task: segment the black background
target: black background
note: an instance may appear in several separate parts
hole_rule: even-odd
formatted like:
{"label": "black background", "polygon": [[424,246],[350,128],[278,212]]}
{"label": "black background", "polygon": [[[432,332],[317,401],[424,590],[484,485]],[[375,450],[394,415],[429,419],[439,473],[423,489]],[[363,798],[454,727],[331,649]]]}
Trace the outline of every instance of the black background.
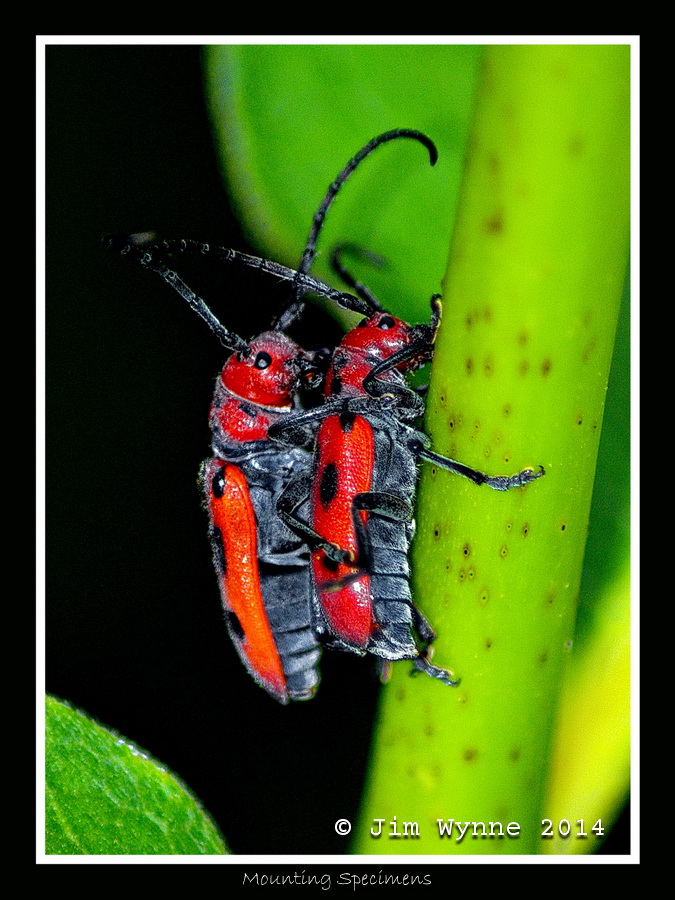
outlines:
{"label": "black background", "polygon": [[[203,97],[199,46],[79,46],[46,47],[46,273],[47,277],[46,426],[47,443],[46,546],[46,688],[146,749],[184,779],[218,824],[230,847],[237,854],[336,854],[348,852],[348,839],[334,833],[337,818],[356,819],[379,688],[371,663],[346,654],[324,653],[322,687],[313,702],[281,707],[252,682],[231,646],[223,621],[195,475],[209,448],[207,414],[215,377],[224,359],[219,343],[196,315],[156,277],[101,249],[101,235],[154,230],[167,237],[192,237],[252,252],[233,217],[216,159]],[[247,272],[196,273],[198,285],[225,324],[247,337],[266,329],[281,299]],[[331,321],[313,313],[294,334],[307,345],[331,345],[338,333]],[[628,853],[626,819],[602,850]]]}

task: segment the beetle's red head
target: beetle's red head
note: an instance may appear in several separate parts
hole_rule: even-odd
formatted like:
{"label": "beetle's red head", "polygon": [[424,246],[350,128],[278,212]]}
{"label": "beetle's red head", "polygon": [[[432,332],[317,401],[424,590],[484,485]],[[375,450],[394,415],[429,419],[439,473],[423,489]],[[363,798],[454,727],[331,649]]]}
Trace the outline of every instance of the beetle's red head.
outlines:
{"label": "beetle's red head", "polygon": [[402,320],[394,317],[385,312],[378,311],[368,318],[364,319],[354,328],[345,335],[340,345],[342,349],[366,352],[371,358],[381,360],[386,359],[409,344],[413,328]]}
{"label": "beetle's red head", "polygon": [[233,353],[223,367],[221,378],[226,388],[238,397],[256,404],[273,407],[290,406],[302,380],[310,381],[316,371],[314,355],[305,351],[284,334],[278,331],[270,331],[262,334],[250,342],[248,352],[242,351]]}
{"label": "beetle's red head", "polygon": [[330,371],[326,380],[326,390],[329,395],[336,395],[345,391],[359,394],[363,392],[365,380],[375,373],[378,381],[395,380],[405,373],[413,371],[431,359],[435,339],[440,322],[441,312],[440,296],[436,295],[431,300],[432,316],[429,324],[411,325],[381,310],[374,312],[346,334],[334,354]]}
{"label": "beetle's red head", "polygon": [[[392,359],[391,370],[403,373],[412,371],[430,359],[434,335],[428,325],[412,326],[402,320],[382,311],[378,311],[368,318],[364,319],[344,337],[334,358],[334,373],[338,368],[343,388],[350,384],[360,389],[366,375],[379,363]],[[392,358],[397,355],[401,356],[400,362],[394,364]]]}

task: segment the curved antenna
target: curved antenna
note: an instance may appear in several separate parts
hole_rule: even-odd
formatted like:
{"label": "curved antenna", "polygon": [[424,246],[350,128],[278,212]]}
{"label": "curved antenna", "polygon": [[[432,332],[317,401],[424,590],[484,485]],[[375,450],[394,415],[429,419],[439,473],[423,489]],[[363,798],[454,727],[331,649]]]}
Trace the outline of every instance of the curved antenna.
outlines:
{"label": "curved antenna", "polygon": [[302,284],[302,276],[308,273],[315,255],[318,237],[328,211],[340,188],[358,165],[379,146],[392,140],[400,138],[411,138],[421,143],[427,148],[432,166],[437,162],[438,152],[433,140],[421,132],[413,129],[394,129],[372,139],[349,161],[329,187],[318,210],[314,216],[304,251],[297,271],[298,275],[294,288],[294,298],[287,308],[277,317],[272,327],[276,330],[285,330],[300,314],[304,306],[302,298],[306,291]]}

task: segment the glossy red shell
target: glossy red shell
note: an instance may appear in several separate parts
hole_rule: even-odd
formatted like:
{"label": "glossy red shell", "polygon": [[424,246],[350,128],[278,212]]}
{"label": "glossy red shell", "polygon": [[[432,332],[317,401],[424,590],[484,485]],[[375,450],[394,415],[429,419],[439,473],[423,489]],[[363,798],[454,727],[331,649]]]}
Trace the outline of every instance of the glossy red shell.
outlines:
{"label": "glossy red shell", "polygon": [[253,404],[272,407],[290,406],[293,396],[297,390],[301,376],[299,359],[307,354],[283,333],[272,331],[262,334],[251,342],[249,355],[233,353],[225,364],[220,377],[227,390]]}
{"label": "glossy red shell", "polygon": [[257,553],[257,524],[246,478],[237,466],[215,459],[208,462],[207,476],[209,483],[222,466],[222,491],[217,495],[211,491],[210,510],[212,523],[220,532],[224,560],[237,561],[237,565],[224,566],[224,571],[218,573],[221,580],[221,595],[227,612],[236,618],[228,622],[232,638],[244,663],[257,682],[282,703],[288,702],[285,675],[265,609],[258,568]]}
{"label": "glossy red shell", "polygon": [[[358,555],[358,544],[352,516],[353,501],[356,495],[370,490],[374,459],[374,441],[371,426],[360,416],[353,417],[347,430],[338,415],[326,418],[320,430],[317,445],[319,454],[312,496],[314,528],[318,532],[343,549]],[[365,649],[376,625],[373,615],[369,575],[356,566],[332,565],[321,549],[312,554],[313,576],[321,597],[321,606],[333,635],[353,646]],[[360,512],[363,522],[367,523],[367,513]],[[334,484],[327,486],[334,474],[337,479]]]}

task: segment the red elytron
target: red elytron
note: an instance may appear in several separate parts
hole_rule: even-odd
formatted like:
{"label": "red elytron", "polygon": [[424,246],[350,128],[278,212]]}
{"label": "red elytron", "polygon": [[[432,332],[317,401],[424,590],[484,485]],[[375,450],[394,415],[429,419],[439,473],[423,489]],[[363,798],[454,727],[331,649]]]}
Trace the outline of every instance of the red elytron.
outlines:
{"label": "red elytron", "polygon": [[[325,419],[320,426],[316,444],[311,503],[312,527],[318,534],[347,553],[350,561],[338,563],[321,548],[312,553],[313,580],[318,589],[325,630],[347,648],[370,652],[388,659],[415,658],[419,655],[411,630],[414,612],[409,587],[408,551],[416,473],[412,457],[400,449],[407,447],[407,434],[393,409],[383,413],[376,408],[357,414],[348,408]],[[364,397],[364,382],[375,366],[411,346],[421,335],[407,324],[384,313],[378,313],[348,333],[336,351],[326,379],[327,398],[346,400]],[[379,383],[402,388],[402,371],[414,369],[424,358],[424,352],[383,373]],[[396,521],[397,528],[386,527]]]}

